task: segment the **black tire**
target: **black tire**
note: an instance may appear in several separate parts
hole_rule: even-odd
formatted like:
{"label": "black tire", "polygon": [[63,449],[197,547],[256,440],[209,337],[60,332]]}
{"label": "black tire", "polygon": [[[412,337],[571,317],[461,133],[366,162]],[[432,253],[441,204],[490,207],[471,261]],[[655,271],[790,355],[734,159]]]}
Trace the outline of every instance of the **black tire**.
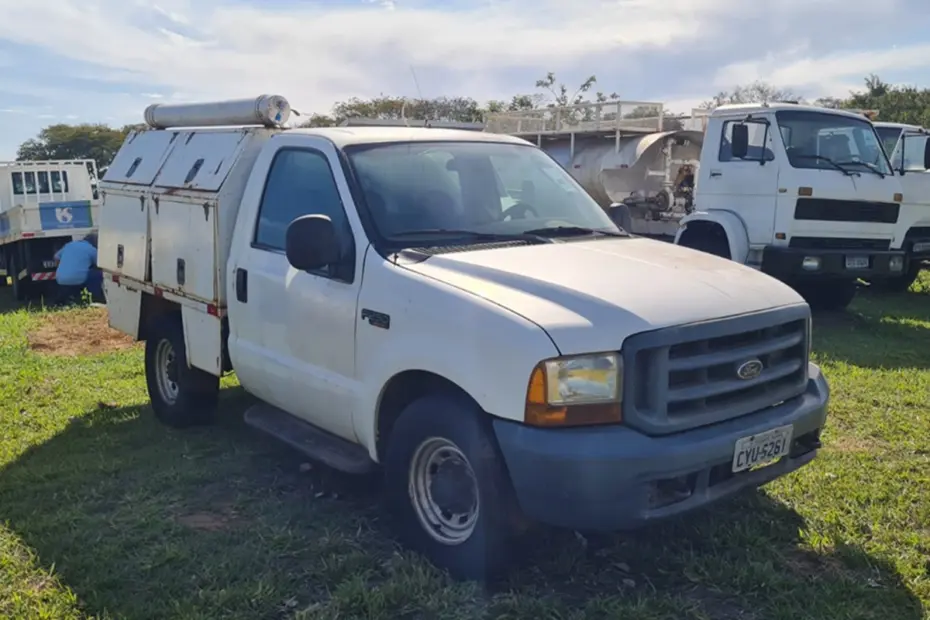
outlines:
{"label": "black tire", "polygon": [[813,311],[837,312],[845,310],[853,300],[858,288],[857,280],[842,280],[812,280],[797,284],[793,287],[803,296]]}
{"label": "black tire", "polygon": [[[516,537],[517,508],[508,476],[487,418],[477,405],[465,397],[453,394],[436,394],[422,397],[406,407],[392,429],[384,462],[384,502],[402,544],[422,554],[440,569],[448,570],[454,578],[479,581],[492,579],[508,568],[512,561],[512,547]],[[433,484],[426,485],[437,495],[445,494],[447,507],[454,502],[468,504],[468,487],[457,484],[467,480],[476,483],[478,500],[474,528],[455,543],[440,541],[442,527],[430,528],[435,534],[429,532],[415,505],[415,496],[423,498],[423,493],[416,493],[415,471],[426,471],[430,468],[414,468],[414,459],[436,439],[448,442],[452,448],[440,448],[437,453],[447,450],[450,455],[457,449],[471,468],[474,478],[460,478],[465,469],[451,458],[433,470]],[[437,488],[439,474],[449,462],[446,486]]]}
{"label": "black tire", "polygon": [[14,298],[18,301],[28,301],[30,294],[30,285],[33,283],[28,279],[19,279],[20,268],[16,260],[12,259],[9,263]]}
{"label": "black tire", "polygon": [[870,282],[871,288],[877,291],[889,293],[905,293],[917,279],[923,266],[921,261],[913,261],[909,266],[908,270],[902,275],[898,277],[877,279]]}
{"label": "black tire", "polygon": [[[148,334],[145,349],[145,370],[147,387],[155,417],[169,427],[182,428],[207,424],[213,421],[217,404],[219,389],[219,377],[188,366],[181,319],[176,315],[170,315],[159,318]],[[160,387],[161,381],[167,381],[171,384]],[[173,362],[168,358],[173,355]]]}
{"label": "black tire", "polygon": [[725,233],[717,225],[712,228],[702,228],[698,231],[689,233],[685,233],[679,243],[679,245],[707,253],[724,258],[731,259],[728,240]]}

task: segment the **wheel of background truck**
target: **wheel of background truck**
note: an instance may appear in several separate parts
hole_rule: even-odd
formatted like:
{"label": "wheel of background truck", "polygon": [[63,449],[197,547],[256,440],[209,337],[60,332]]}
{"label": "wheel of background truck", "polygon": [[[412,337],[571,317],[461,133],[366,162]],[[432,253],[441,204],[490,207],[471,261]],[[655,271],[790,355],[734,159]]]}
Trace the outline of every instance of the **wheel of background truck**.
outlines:
{"label": "wheel of background truck", "polygon": [[611,209],[610,216],[614,223],[620,227],[625,231],[632,234],[632,216],[628,205],[620,204]]}
{"label": "wheel of background truck", "polygon": [[30,291],[31,280],[25,279],[19,279],[20,267],[15,259],[10,262],[11,268],[10,267],[12,286],[14,298],[18,301],[25,301],[28,299]]}
{"label": "wheel of background truck", "polygon": [[509,566],[512,556],[510,550],[516,536],[515,515],[516,506],[509,480],[492,431],[484,413],[466,397],[452,394],[436,394],[420,398],[405,408],[391,431],[384,462],[384,502],[400,541],[406,546],[423,554],[437,567],[448,570],[455,578],[481,580],[493,578]]}
{"label": "wheel of background truck", "polygon": [[794,287],[805,299],[812,310],[819,311],[838,312],[846,309],[855,297],[858,286],[856,280],[825,280],[819,281],[815,280],[799,284]]}
{"label": "wheel of background truck", "polygon": [[210,423],[213,419],[217,403],[219,388],[219,378],[196,368],[188,367],[187,362],[182,323],[179,316],[166,316],[159,320],[152,328],[146,341],[145,352],[145,372],[148,391],[155,416],[163,423],[173,428],[182,428]]}
{"label": "wheel of background truck", "polygon": [[684,234],[679,245],[728,259],[730,258],[730,253],[729,244],[726,235],[719,226],[713,225],[710,227],[704,226],[698,231]]}
{"label": "wheel of background truck", "polygon": [[910,264],[907,272],[901,276],[893,278],[883,278],[870,281],[871,288],[879,291],[891,293],[901,293],[906,292],[917,279],[923,266],[920,261],[915,261]]}

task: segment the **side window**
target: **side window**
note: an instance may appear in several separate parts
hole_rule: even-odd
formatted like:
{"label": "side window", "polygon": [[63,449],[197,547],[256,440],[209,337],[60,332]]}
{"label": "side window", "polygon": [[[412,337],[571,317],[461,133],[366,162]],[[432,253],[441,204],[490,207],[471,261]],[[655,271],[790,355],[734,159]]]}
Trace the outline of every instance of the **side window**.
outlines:
{"label": "side window", "polygon": [[50,193],[49,180],[49,176],[47,171],[37,171],[38,183],[38,189],[39,193],[47,194]]}
{"label": "side window", "polygon": [[25,172],[24,174],[25,194],[36,194],[36,183],[35,172]]}
{"label": "side window", "polygon": [[262,249],[284,251],[286,231],[291,222],[302,215],[313,214],[326,215],[331,219],[343,245],[344,252],[350,253],[354,248],[351,231],[332,171],[325,156],[316,151],[292,149],[287,149],[279,152],[275,157],[267,178],[255,232],[254,245]]}
{"label": "side window", "polygon": [[23,195],[25,192],[23,176],[22,172],[12,172],[12,179],[13,193],[16,195]]}
{"label": "side window", "polygon": [[[767,136],[771,137],[772,129],[763,122],[753,121],[725,121],[723,125],[721,141],[718,158],[719,162],[754,161],[774,161],[774,152],[765,144]],[[748,126],[748,151],[745,158],[737,158],[732,156],[732,141],[733,125],[744,124]]]}
{"label": "side window", "polygon": [[51,187],[52,191],[57,193],[63,191],[62,186],[62,179],[60,171],[50,171],[51,181]]}

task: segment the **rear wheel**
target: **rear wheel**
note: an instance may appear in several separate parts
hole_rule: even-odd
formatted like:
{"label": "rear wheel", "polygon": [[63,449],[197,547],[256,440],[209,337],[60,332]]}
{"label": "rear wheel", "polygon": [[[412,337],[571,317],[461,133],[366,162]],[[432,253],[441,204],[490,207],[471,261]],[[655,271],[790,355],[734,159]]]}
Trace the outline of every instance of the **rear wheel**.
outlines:
{"label": "rear wheel", "polygon": [[181,428],[210,423],[213,419],[217,403],[219,388],[219,378],[196,368],[188,366],[181,319],[175,315],[162,317],[153,327],[146,342],[145,355],[146,381],[153,411],[160,421],[170,427]]}
{"label": "rear wheel", "polygon": [[453,394],[438,394],[423,397],[410,404],[401,414],[391,432],[384,463],[384,500],[400,541],[406,546],[425,555],[433,564],[460,579],[488,580],[508,567],[512,559],[511,546],[515,538],[515,504],[508,476],[487,419],[477,406],[464,397]]}

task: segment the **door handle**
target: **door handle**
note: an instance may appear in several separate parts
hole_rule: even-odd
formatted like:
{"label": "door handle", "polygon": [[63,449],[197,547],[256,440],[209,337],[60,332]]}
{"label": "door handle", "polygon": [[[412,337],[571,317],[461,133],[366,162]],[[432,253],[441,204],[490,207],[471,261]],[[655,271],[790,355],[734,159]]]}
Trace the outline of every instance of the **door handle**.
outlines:
{"label": "door handle", "polygon": [[720,177],[722,176],[722,172],[718,171],[711,171],[709,175],[712,178],[716,177]]}
{"label": "door handle", "polygon": [[237,268],[235,281],[236,295],[237,302],[247,303],[248,299],[248,284],[247,271],[242,268]]}

